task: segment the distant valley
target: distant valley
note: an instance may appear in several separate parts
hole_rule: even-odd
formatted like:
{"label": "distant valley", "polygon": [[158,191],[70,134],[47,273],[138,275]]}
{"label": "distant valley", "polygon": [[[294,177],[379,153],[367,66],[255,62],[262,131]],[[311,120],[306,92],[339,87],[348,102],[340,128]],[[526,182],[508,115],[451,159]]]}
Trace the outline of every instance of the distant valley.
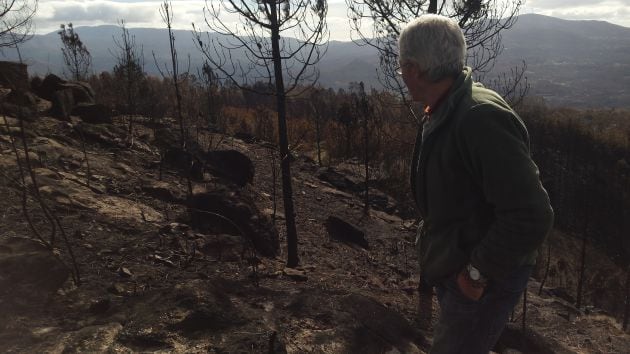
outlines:
{"label": "distant valley", "polygon": [[[503,32],[504,51],[496,63],[494,71],[486,76],[491,78],[519,64],[524,60],[527,64],[526,74],[531,85],[531,94],[543,97],[551,105],[583,108],[620,107],[630,108],[630,28],[623,27],[600,21],[568,21],[546,16],[529,14],[521,16],[514,28]],[[363,81],[369,86],[379,86],[377,78],[378,57],[374,49],[349,42],[330,41],[326,55],[320,63],[320,84],[325,87],[346,88],[351,81]],[[20,47],[22,57],[29,66],[31,74],[43,75],[49,72],[62,73],[62,61],[59,36],[55,32],[44,35],[37,35]],[[77,32],[93,55],[93,72],[110,71],[117,62],[112,52],[115,48],[113,38],[120,37],[120,30],[117,26],[77,27]],[[158,71],[153,59],[152,52],[160,63],[166,63],[168,56],[168,38],[165,29],[129,29],[143,47],[146,73],[157,75]],[[180,30],[175,33],[180,58],[187,67],[187,57],[190,53],[192,69],[200,66],[204,59],[193,43],[191,31]],[[16,49],[5,48],[3,54],[6,60],[18,60]]]}

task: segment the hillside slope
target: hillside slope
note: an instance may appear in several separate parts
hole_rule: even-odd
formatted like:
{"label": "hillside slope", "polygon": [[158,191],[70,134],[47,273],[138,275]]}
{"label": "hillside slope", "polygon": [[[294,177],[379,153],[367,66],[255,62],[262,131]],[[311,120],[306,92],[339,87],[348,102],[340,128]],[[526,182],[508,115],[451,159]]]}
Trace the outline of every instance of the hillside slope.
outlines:
{"label": "hillside slope", "polygon": [[[431,335],[414,326],[418,279],[413,241],[413,220],[403,220],[394,214],[375,210],[364,216],[361,198],[350,190],[341,190],[334,177],[348,183],[359,178],[349,172],[320,169],[313,161],[299,156],[292,162],[301,267],[294,270],[284,268],[283,214],[279,211],[276,225],[282,242],[278,257],[264,257],[252,250],[251,243],[213,219],[209,229],[196,229],[185,207],[186,182],[175,167],[159,164],[163,142],[154,140],[156,129],[174,130],[173,122],[158,126],[139,118],[133,147],[124,146],[124,119],[117,117],[113,124],[87,124],[74,117],[67,123],[48,117],[32,118],[24,124],[34,170],[44,202],[60,219],[76,257],[82,281],[78,287],[69,279],[57,290],[39,281],[64,272],[58,267],[38,268],[32,250],[15,259],[9,251],[16,237],[22,240],[33,236],[23,214],[20,179],[10,137],[20,135],[20,121],[10,118],[0,131],[0,187],[3,230],[0,236],[0,260],[19,273],[19,277],[0,276],[0,280],[12,282],[0,296],[0,307],[5,319],[0,325],[0,352],[209,352],[344,353],[427,352]],[[549,289],[538,296],[536,281],[531,281],[526,333],[519,331],[519,309],[496,351],[506,353],[512,349],[533,353],[627,353],[630,349],[630,336],[621,332],[614,320],[597,310],[584,314]],[[212,141],[214,149],[235,150],[248,156],[256,166],[253,183],[240,188],[209,172],[192,184],[196,193],[223,193],[227,201],[242,195],[239,210],[262,211],[255,219],[268,220],[273,208],[274,185],[269,142],[252,142],[202,132],[199,141],[203,147]],[[367,245],[335,241],[325,226],[331,215],[342,219],[365,231]],[[34,227],[46,238],[51,228],[37,203],[31,197],[26,205]],[[71,264],[69,251],[58,238],[57,251],[66,265]],[[50,295],[31,300],[28,295],[49,289]],[[86,149],[84,154],[77,126],[85,138]]]}

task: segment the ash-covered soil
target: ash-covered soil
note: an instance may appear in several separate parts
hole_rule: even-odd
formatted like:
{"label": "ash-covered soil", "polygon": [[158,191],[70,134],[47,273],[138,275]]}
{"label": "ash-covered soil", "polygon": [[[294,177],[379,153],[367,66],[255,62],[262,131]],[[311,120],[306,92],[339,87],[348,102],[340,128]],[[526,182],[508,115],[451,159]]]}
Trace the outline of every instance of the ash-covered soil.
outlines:
{"label": "ash-covered soil", "polygon": [[[347,170],[332,172],[299,155],[292,160],[292,168],[300,266],[294,269],[286,268],[286,242],[279,170],[274,173],[270,144],[201,132],[198,141],[203,150],[235,150],[251,158],[255,171],[252,183],[240,187],[215,169],[196,177],[191,186],[195,194],[216,193],[228,204],[213,205],[203,227],[197,227],[186,206],[187,180],[175,163],[160,165],[161,143],[154,141],[154,128],[148,121],[139,117],[132,146],[128,146],[122,118],[115,123],[94,125],[44,117],[25,123],[25,134],[30,152],[29,159],[37,185],[25,174],[23,183],[10,139],[13,135],[22,167],[27,164],[20,136],[19,121],[9,118],[0,131],[0,204],[2,228],[0,232],[0,303],[0,351],[12,353],[163,352],[188,353],[421,353],[429,350],[431,331],[420,331],[415,323],[418,277],[414,247],[414,220],[397,217],[395,201],[375,190],[378,202],[366,215],[362,197],[355,187],[361,178]],[[502,352],[630,353],[630,339],[609,316],[595,309],[586,314],[546,289],[538,296],[538,282],[531,280],[525,333],[521,331],[522,309],[518,308],[496,351]],[[364,239],[357,243],[331,237],[325,224],[332,215],[364,231]],[[239,235],[247,233],[278,235],[279,247],[276,256],[264,256],[260,244]],[[247,220],[224,222],[213,214],[229,214],[228,209],[249,215]],[[36,243],[36,232],[49,243],[54,233],[54,252]],[[72,254],[76,261],[80,282],[72,280]],[[23,204],[23,187],[29,196]],[[253,219],[257,227],[247,231]],[[434,303],[434,322],[439,307]],[[277,211],[273,222],[274,198]]]}

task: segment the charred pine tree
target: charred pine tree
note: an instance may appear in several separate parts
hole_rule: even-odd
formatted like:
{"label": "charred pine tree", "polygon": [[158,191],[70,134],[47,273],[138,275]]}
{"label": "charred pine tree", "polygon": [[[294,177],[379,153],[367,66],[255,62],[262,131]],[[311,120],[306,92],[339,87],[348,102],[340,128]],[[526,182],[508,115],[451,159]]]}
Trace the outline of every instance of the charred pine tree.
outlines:
{"label": "charred pine tree", "polygon": [[322,131],[322,127],[321,127],[323,119],[324,119],[323,114],[325,103],[322,97],[323,93],[321,88],[317,88],[312,91],[311,95],[310,100],[311,109],[315,123],[316,137],[317,160],[320,167],[323,166],[322,161],[321,153]]}
{"label": "charred pine tree", "polygon": [[527,316],[527,300],[528,290],[526,287],[523,293],[522,315],[522,331],[524,334],[526,330]]}
{"label": "charred pine tree", "polygon": [[582,237],[581,249],[580,256],[580,264],[578,280],[577,289],[576,294],[577,292],[576,307],[581,308],[583,300],[583,293],[584,283],[585,279],[584,279],[586,268],[587,246],[587,233],[588,221],[585,221],[584,226]]}
{"label": "charred pine tree", "polygon": [[[403,100],[406,96],[406,88],[400,76],[396,74],[398,67],[398,53],[397,42],[400,33],[407,23],[423,14],[438,14],[455,19],[463,30],[468,49],[467,65],[472,67],[477,77],[482,76],[493,68],[496,59],[502,52],[501,32],[512,27],[516,22],[523,0],[507,1],[493,0],[471,1],[452,0],[448,1],[428,0],[412,0],[408,1],[390,0],[345,0],[349,10],[352,40],[359,45],[373,47],[378,51],[380,64],[378,72],[379,80],[386,88],[400,94]],[[513,72],[497,79],[501,84],[497,89],[506,89],[506,93],[526,93],[527,86],[522,76],[525,70],[517,68]]]}
{"label": "charred pine tree", "polygon": [[[306,82],[314,82],[319,74],[314,65],[320,61],[328,36],[326,22],[327,4],[325,0],[223,0],[219,1],[207,1],[204,10],[205,23],[211,31],[216,32],[212,36],[194,26],[196,43],[205,57],[217,70],[223,76],[241,89],[253,91],[253,86],[247,85],[248,81],[265,81],[261,94],[275,96],[278,119],[278,129],[283,198],[286,220],[288,257],[286,266],[295,268],[299,263],[290,164],[290,155],[287,128],[287,98],[291,95],[299,92]],[[229,22],[225,20],[224,12],[238,16],[240,23]],[[233,51],[240,51],[245,55],[245,60],[239,60],[233,55]],[[273,90],[266,89],[273,86]]]}
{"label": "charred pine tree", "polygon": [[137,45],[135,41],[135,36],[131,35],[125,25],[125,21],[121,19],[119,23],[122,30],[120,39],[113,38],[117,50],[113,53],[116,58],[117,64],[113,67],[114,76],[123,86],[122,92],[124,96],[125,112],[128,117],[128,141],[129,145],[133,145],[133,134],[134,116],[136,112],[136,108],[140,85],[145,76],[144,70],[143,55],[142,47]]}
{"label": "charred pine tree", "polygon": [[[625,296],[625,306],[622,325],[624,331],[628,330],[630,319],[630,262],[627,260],[626,269]],[[630,239],[627,235],[630,231],[630,211],[627,207],[622,209],[623,210],[622,217],[622,234],[627,236],[623,239],[622,245],[624,254],[626,255],[626,260],[630,259]],[[628,193],[627,189],[623,189],[622,196],[623,204],[627,206],[630,202],[630,193]],[[628,181],[629,175],[623,172],[622,177],[622,181]]]}
{"label": "charred pine tree", "polygon": [[369,127],[370,119],[373,113],[373,109],[369,103],[365,89],[364,82],[359,83],[351,86],[353,93],[352,92],[353,97],[355,112],[358,116],[356,120],[361,122],[364,150],[364,187],[364,212],[366,215],[369,211],[369,134],[370,136]]}
{"label": "charred pine tree", "polygon": [[219,132],[223,132],[223,127],[219,125],[222,107],[222,103],[220,95],[221,83],[219,79],[209,63],[206,61],[203,65],[201,71],[198,75],[201,79],[205,101],[205,107],[204,112],[206,116],[207,127],[212,133]]}
{"label": "charred pine tree", "polygon": [[72,23],[67,24],[69,25],[61,24],[59,33],[63,45],[62,49],[63,59],[66,67],[70,72],[68,76],[74,80],[80,81],[85,79],[89,71],[92,61],[92,57],[89,51],[78,35],[75,31]]}
{"label": "charred pine tree", "polygon": [[628,330],[628,326],[630,321],[630,266],[629,264],[626,268],[626,274],[625,293],[626,291],[625,300],[625,307],[623,319],[623,323],[622,327],[624,331]]}
{"label": "charred pine tree", "polygon": [[181,81],[179,66],[178,52],[175,47],[175,38],[172,27],[173,21],[173,11],[171,1],[165,0],[160,7],[160,13],[163,21],[167,27],[169,39],[170,59],[170,70],[166,66],[164,71],[162,71],[153,52],[154,61],[163,78],[170,77],[175,92],[176,104],[175,109],[179,126],[180,142],[180,148],[182,152],[186,157],[187,161],[187,167],[185,172],[187,183],[187,192],[189,197],[192,196],[192,184],[191,180],[192,168],[192,156],[188,150],[187,137],[185,126],[184,116],[182,110],[182,97],[180,85]]}
{"label": "charred pine tree", "polygon": [[344,155],[347,159],[352,157],[352,150],[357,114],[356,110],[353,110],[352,103],[348,101],[342,102],[337,111],[336,119],[343,127],[345,139],[344,150]]}
{"label": "charred pine tree", "polygon": [[587,243],[590,224],[590,218],[589,203],[592,197],[591,194],[592,189],[590,175],[590,168],[586,167],[585,176],[584,175],[582,192],[580,196],[581,201],[580,205],[582,213],[581,246],[579,265],[579,272],[576,296],[576,306],[578,309],[582,307],[586,268],[587,254]]}
{"label": "charred pine tree", "polygon": [[538,295],[540,296],[542,292],[544,286],[546,282],[549,275],[551,263],[552,245],[550,240],[549,239],[550,236],[548,236],[547,243],[547,248],[546,261],[545,270],[542,278],[540,284],[538,291]]}

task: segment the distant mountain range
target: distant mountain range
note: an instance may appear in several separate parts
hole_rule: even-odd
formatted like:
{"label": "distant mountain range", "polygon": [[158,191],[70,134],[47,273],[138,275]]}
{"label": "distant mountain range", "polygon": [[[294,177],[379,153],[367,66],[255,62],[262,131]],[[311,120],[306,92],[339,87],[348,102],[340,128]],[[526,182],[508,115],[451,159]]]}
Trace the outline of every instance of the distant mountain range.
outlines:
{"label": "distant mountain range", "polygon": [[[524,60],[527,64],[526,74],[531,85],[531,94],[543,96],[550,104],[577,107],[630,107],[630,29],[601,21],[569,21],[541,15],[521,15],[513,28],[503,32],[502,39],[505,49],[488,78],[509,70]],[[361,47],[351,42],[330,41],[326,55],[320,63],[320,82],[323,86],[336,88],[347,87],[350,82],[363,81],[368,85],[378,86],[376,71],[378,59],[375,49],[365,46]],[[37,35],[20,47],[22,58],[29,65],[30,74],[62,73],[62,60],[59,35],[54,32],[44,35]],[[120,28],[116,26],[77,27],[75,29],[93,56],[93,71],[98,72],[112,69],[116,61],[112,52],[115,47],[113,39],[120,37]],[[142,44],[145,56],[145,70],[151,74],[159,74],[151,54],[155,53],[158,63],[166,63],[168,59],[168,37],[165,29],[129,29],[138,44]],[[179,30],[175,32],[179,56],[187,64],[186,56],[190,54],[192,68],[198,67],[204,60],[194,45],[190,31]],[[17,52],[9,47],[2,53],[7,60],[17,60]]]}

